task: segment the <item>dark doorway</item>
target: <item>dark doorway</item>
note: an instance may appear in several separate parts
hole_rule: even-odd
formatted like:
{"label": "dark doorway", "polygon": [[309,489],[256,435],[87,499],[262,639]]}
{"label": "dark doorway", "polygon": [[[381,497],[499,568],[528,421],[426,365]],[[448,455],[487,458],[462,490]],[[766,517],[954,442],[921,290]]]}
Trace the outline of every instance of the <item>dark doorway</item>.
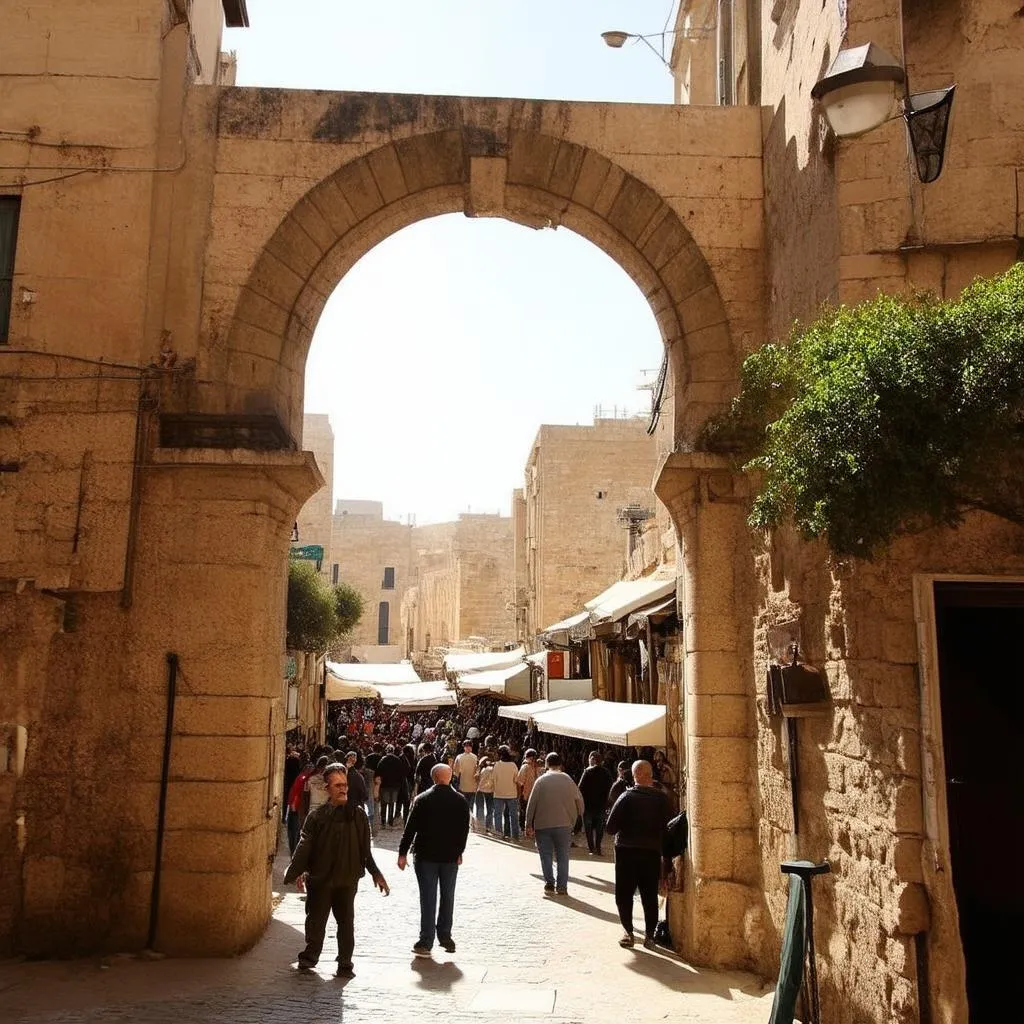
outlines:
{"label": "dark doorway", "polygon": [[967,972],[967,990],[971,1024],[1005,1020],[1006,990],[1016,975],[1021,931],[1024,927],[1024,881],[1017,862],[1024,842],[1024,758],[1021,751],[1021,727],[1024,708],[1024,586],[1007,584],[936,583],[935,594],[941,712],[952,874]]}

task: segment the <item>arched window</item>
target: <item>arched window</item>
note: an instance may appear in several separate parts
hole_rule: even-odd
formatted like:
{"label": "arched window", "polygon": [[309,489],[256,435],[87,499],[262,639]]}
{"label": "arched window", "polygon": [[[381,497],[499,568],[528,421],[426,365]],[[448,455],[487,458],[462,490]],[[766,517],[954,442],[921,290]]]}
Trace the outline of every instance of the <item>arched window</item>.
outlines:
{"label": "arched window", "polygon": [[378,645],[386,646],[389,642],[389,602],[380,602],[378,608]]}

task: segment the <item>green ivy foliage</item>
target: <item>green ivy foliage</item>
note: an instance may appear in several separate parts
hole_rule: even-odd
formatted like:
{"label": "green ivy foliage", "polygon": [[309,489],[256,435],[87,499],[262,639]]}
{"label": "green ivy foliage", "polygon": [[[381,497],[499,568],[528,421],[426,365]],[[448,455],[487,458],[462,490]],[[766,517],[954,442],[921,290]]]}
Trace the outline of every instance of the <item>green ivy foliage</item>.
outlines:
{"label": "green ivy foliage", "polygon": [[325,653],[333,641],[354,627],[363,614],[363,599],[349,584],[341,583],[333,587],[328,584],[309,561],[290,561],[289,566],[286,637],[288,649],[319,653]]}
{"label": "green ivy foliage", "polygon": [[974,281],[957,300],[884,295],[852,308],[829,309],[811,326],[797,326],[786,344],[768,344],[744,360],[740,393],[727,413],[706,423],[700,446],[744,457],[747,469],[759,470],[763,482],[748,520],[753,527],[771,528],[791,517],[805,538],[825,537],[836,555],[870,557],[900,534],[938,525],[957,525],[967,510],[982,509],[1024,526],[1024,263],[1018,263],[1002,276]]}

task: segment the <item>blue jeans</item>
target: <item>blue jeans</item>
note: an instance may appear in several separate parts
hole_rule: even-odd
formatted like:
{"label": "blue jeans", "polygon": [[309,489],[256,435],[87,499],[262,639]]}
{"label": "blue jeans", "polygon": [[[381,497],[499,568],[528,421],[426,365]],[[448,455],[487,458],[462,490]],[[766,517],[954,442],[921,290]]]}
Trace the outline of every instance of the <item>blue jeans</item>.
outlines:
{"label": "blue jeans", "polygon": [[500,830],[506,838],[518,839],[520,834],[518,815],[518,797],[500,798],[494,796],[495,831]]}
{"label": "blue jeans", "polygon": [[475,815],[478,827],[482,821],[486,830],[489,831],[493,830],[493,794],[477,791],[476,797]]}
{"label": "blue jeans", "polygon": [[[436,935],[442,942],[451,941],[455,890],[459,865],[455,862],[439,863],[416,858],[414,864],[419,890],[421,919],[418,945],[431,949]],[[438,889],[440,889],[440,904],[438,907]]]}
{"label": "blue jeans", "polygon": [[[562,892],[567,890],[569,871],[571,829],[568,825],[558,827],[540,828],[536,829],[536,841],[545,883],[555,885],[556,890]],[[553,872],[552,861],[553,855],[557,864],[557,878]]]}

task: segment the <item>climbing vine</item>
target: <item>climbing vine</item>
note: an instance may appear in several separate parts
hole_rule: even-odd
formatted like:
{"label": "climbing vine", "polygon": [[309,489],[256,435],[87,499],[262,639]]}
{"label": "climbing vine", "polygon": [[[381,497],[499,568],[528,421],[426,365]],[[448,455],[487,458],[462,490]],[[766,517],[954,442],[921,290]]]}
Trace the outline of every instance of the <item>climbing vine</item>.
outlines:
{"label": "climbing vine", "polygon": [[748,522],[756,528],[772,528],[790,518],[807,538],[824,537],[835,554],[870,557],[899,535],[937,525],[957,525],[968,510],[981,509],[1024,526],[1024,263],[1018,263],[1000,277],[976,280],[957,300],[941,301],[929,296],[880,296],[855,307],[827,309],[811,326],[797,325],[786,343],[767,345],[744,360],[740,392],[729,411],[705,424],[700,446],[740,457],[761,481]]}

